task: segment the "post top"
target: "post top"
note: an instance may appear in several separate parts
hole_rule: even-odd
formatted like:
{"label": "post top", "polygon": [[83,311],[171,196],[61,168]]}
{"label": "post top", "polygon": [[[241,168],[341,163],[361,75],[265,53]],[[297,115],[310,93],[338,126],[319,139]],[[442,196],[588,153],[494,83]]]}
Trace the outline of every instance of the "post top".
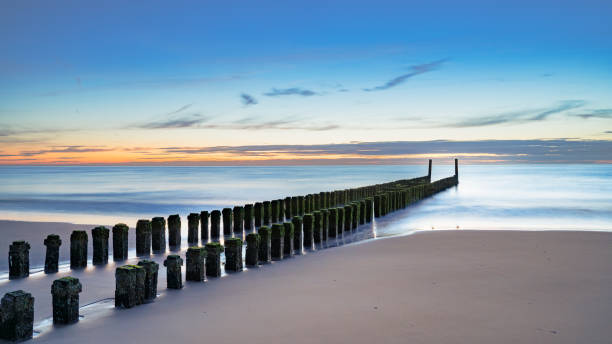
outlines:
{"label": "post top", "polygon": [[225,240],[225,246],[228,247],[237,247],[242,246],[242,240],[238,238],[229,238]]}

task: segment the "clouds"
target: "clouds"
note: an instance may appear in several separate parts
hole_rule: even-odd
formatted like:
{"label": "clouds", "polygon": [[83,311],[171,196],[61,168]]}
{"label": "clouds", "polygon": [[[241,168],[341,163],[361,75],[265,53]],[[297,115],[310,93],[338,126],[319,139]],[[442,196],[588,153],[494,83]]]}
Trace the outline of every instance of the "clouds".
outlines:
{"label": "clouds", "polygon": [[524,123],[545,120],[551,116],[557,114],[582,107],[587,103],[583,100],[565,100],[567,101],[562,101],[548,108],[542,109],[534,109],[503,113],[466,119],[454,123],[442,125],[442,127],[451,127],[460,128],[475,127],[490,126],[499,124]]}
{"label": "clouds", "polygon": [[250,95],[245,93],[243,93],[240,95],[243,105],[247,106],[251,105],[255,105],[258,103],[256,99]]}
{"label": "clouds", "polygon": [[403,83],[407,80],[415,76],[436,70],[445,62],[447,61],[447,59],[439,60],[423,64],[411,66],[411,72],[396,77],[390,80],[382,85],[371,88],[364,89],[364,91],[370,92],[375,91],[379,91],[386,90],[399,85]]}
{"label": "clouds", "polygon": [[290,88],[280,89],[274,88],[270,91],[269,91],[263,94],[270,97],[284,96],[293,95],[297,95],[307,97],[317,95],[317,93],[311,90],[299,88],[297,87],[292,87],[294,88]]}
{"label": "clouds", "polygon": [[177,118],[163,120],[146,123],[143,123],[137,126],[137,128],[144,129],[167,129],[188,128],[197,127],[201,124],[207,121],[207,119],[199,114],[194,114],[192,115],[184,116]]}
{"label": "clouds", "polygon": [[113,151],[113,148],[109,148],[96,146],[92,147],[77,145],[70,145],[68,146],[55,146],[50,149],[46,149],[31,151],[22,151],[18,154],[23,157],[28,157],[46,154],[53,153],[85,153],[104,152]]}
{"label": "clouds", "polygon": [[599,118],[602,119],[611,119],[612,117],[612,109],[595,109],[597,110],[593,110],[586,112],[583,113],[572,115],[578,117],[585,119]]}

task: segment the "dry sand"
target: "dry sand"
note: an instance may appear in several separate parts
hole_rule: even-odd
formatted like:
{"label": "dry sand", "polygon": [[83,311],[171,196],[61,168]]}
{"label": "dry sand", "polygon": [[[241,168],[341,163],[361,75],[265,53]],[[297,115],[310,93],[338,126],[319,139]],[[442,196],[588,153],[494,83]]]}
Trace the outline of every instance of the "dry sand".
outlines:
{"label": "dry sand", "polygon": [[[165,269],[161,266],[159,287],[162,296],[153,303],[126,310],[115,310],[110,307],[96,315],[87,315],[77,324],[43,331],[34,342],[66,343],[317,343],[611,343],[612,334],[612,233],[595,232],[438,231],[377,240],[318,251],[277,263],[201,283],[187,283],[182,290],[165,290]],[[113,296],[114,290],[114,264],[104,268],[92,268],[72,274],[82,279],[84,286],[81,304]],[[36,294],[36,322],[51,315],[49,287],[55,276],[39,274],[28,279],[0,283],[1,293],[21,288]]]}

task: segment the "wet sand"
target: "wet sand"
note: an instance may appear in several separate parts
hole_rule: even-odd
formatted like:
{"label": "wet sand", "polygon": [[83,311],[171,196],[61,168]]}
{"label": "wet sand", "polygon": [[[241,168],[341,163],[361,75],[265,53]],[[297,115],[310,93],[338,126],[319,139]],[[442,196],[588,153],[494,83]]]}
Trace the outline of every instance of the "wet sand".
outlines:
{"label": "wet sand", "polygon": [[[277,263],[201,283],[187,283],[182,291],[165,290],[165,269],[160,269],[160,297],[153,303],[126,310],[117,310],[107,306],[105,311],[93,316],[86,315],[78,324],[44,331],[33,341],[55,343],[105,343],[112,342],[151,343],[183,342],[250,343],[506,343],[609,343],[612,333],[609,321],[612,317],[612,233],[599,232],[430,231],[402,237],[387,238],[318,251]],[[114,266],[99,269],[91,268],[80,272],[84,287],[81,304],[113,296],[114,289]],[[0,285],[2,292],[22,288],[40,295],[36,302],[37,322],[50,315],[49,285],[56,276],[39,275],[27,280],[6,282]]]}

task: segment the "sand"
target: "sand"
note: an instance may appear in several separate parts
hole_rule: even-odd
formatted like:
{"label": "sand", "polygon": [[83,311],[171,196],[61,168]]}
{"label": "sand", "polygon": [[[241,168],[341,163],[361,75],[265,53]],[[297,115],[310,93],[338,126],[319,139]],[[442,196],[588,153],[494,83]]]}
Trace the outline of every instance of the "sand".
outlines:
{"label": "sand", "polygon": [[[609,343],[612,333],[612,232],[429,231],[402,237],[387,238],[318,251],[277,263],[201,283],[187,283],[182,290],[165,290],[165,269],[160,270],[160,297],[153,303],[126,310],[117,310],[107,306],[103,312],[87,313],[78,324],[57,328],[45,328],[33,342],[58,343],[185,343],[189,342],[234,343],[575,343]],[[91,268],[74,274],[84,282],[81,304],[112,297],[114,291],[113,264],[105,268]],[[1,293],[21,288],[35,293],[37,323],[51,315],[49,288],[54,276],[39,274],[28,279],[0,283]]]}

